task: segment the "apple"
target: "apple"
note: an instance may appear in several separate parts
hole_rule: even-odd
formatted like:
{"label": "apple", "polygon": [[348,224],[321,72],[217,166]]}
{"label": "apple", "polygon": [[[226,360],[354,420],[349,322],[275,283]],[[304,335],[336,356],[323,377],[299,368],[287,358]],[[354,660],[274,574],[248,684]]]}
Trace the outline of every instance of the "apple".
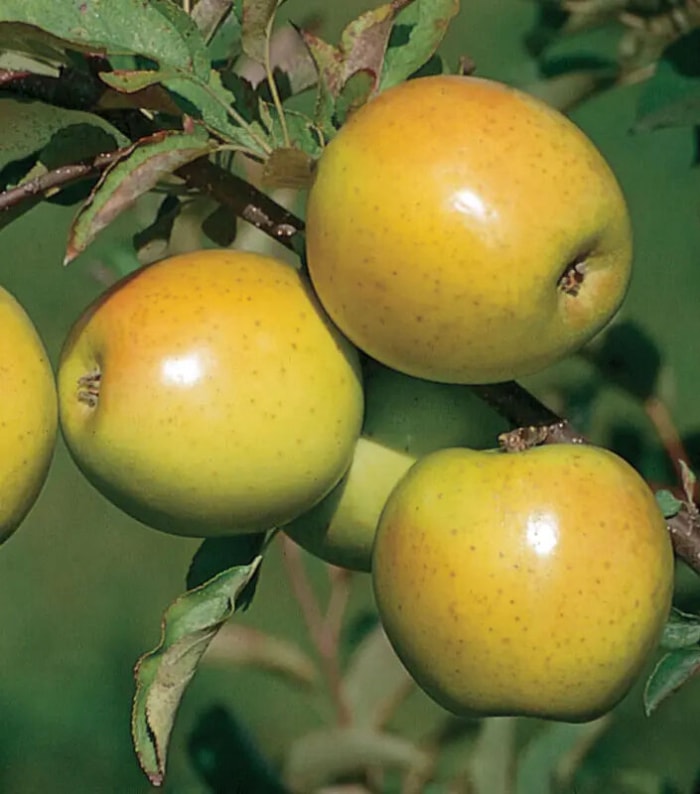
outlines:
{"label": "apple", "polygon": [[327,319],[306,279],[294,267],[271,257],[234,250],[206,250],[176,256],[141,269],[118,283],[83,313],[66,340],[59,367],[58,382],[61,426],[70,452],[88,479],[117,505],[147,525],[178,535],[211,536],[264,531],[294,518],[323,498],[347,470],[360,432],[363,413],[363,393],[357,352]]}
{"label": "apple", "polygon": [[34,504],[45,482],[53,455],[57,430],[57,404],[54,376],[43,344],[31,320],[19,302],[6,289],[0,288],[0,380],[2,384],[2,404],[0,408],[0,445],[3,454],[0,460],[0,542],[7,540],[18,527]]}
{"label": "apple", "polygon": [[582,346],[607,324],[621,304],[629,283],[632,251],[630,223],[625,199],[611,170],[592,142],[569,120],[534,97],[494,81],[470,77],[442,75],[413,79],[387,90],[353,113],[319,158],[307,205],[307,256],[310,275],[322,303],[339,328],[365,353],[407,374],[438,381],[479,384],[504,381],[535,373]]}
{"label": "apple", "polygon": [[420,456],[441,448],[460,445],[479,447],[493,446],[499,434],[508,428],[506,421],[462,385],[444,384],[413,378],[369,360],[364,369],[365,399],[365,415],[362,436],[357,443],[349,471],[337,486],[319,504],[284,528],[285,532],[310,553],[332,564],[362,572],[370,572],[372,546],[379,517],[389,495],[401,478]]}
{"label": "apple", "polygon": [[413,466],[393,491],[379,521],[373,552],[372,574],[378,612],[392,646],[418,684],[443,707],[462,716],[522,715],[574,722],[589,721],[611,710],[624,696],[655,649],[670,608],[674,568],[671,540],[654,496],[637,472],[614,453],[591,446],[561,444],[508,453],[453,449],[432,453]]}

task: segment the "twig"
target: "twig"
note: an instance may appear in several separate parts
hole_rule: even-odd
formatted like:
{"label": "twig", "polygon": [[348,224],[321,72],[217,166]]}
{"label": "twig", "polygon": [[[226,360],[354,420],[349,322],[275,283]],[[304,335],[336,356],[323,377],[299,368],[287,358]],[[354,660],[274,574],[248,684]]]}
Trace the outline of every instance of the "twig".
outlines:
{"label": "twig", "polygon": [[287,536],[281,533],[283,559],[292,591],[298,603],[311,640],[317,652],[328,685],[328,689],[334,703],[339,725],[348,725],[351,721],[351,715],[342,693],[342,679],[338,655],[337,635],[329,631],[305,570],[301,548]]}
{"label": "twig", "polygon": [[47,172],[15,187],[4,191],[0,195],[0,213],[31,198],[46,194],[50,190],[67,186],[83,179],[99,175],[108,165],[116,160],[125,151],[121,149],[97,155],[93,160],[63,166]]}
{"label": "twig", "polygon": [[[683,464],[692,469],[690,460],[682,440],[666,404],[658,397],[652,396],[643,402],[644,411],[651,422],[673,466],[679,482],[683,482]],[[697,499],[697,489],[693,495]]]}
{"label": "twig", "polygon": [[189,185],[207,194],[223,205],[231,209],[234,213],[286,247],[298,253],[303,252],[303,239],[304,223],[298,218],[251,184],[217,166],[204,157],[180,168],[176,173],[187,181]]}

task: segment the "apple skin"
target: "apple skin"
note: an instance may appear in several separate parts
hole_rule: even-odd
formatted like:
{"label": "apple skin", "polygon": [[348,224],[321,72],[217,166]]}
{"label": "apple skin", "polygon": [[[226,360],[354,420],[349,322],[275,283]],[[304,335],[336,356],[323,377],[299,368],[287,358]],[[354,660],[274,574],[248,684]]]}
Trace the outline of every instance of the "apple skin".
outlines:
{"label": "apple skin", "polygon": [[478,447],[492,447],[499,434],[509,428],[506,422],[465,386],[432,382],[408,376],[369,360],[364,366],[365,414],[362,436],[357,443],[350,469],[333,491],[317,505],[284,528],[285,532],[310,553],[332,564],[361,572],[370,572],[372,547],[379,517],[393,488],[420,456],[444,447],[463,445]]}
{"label": "apple skin", "polygon": [[54,376],[43,344],[31,320],[17,300],[6,289],[0,288],[0,380],[2,384],[2,404],[0,408],[0,447],[3,453],[0,462],[0,542],[7,540],[19,526],[35,502],[45,482],[53,455],[57,431],[57,402]]}
{"label": "apple skin", "polygon": [[[357,352],[329,322],[304,277],[292,267],[274,258],[235,250],[207,250],[173,257],[142,269],[118,283],[84,313],[65,342],[58,373],[60,417],[63,433],[72,455],[87,478],[113,502],[143,523],[173,534],[212,536],[262,531],[288,521],[317,503],[339,480],[350,464],[363,417],[363,393]],[[100,382],[89,381],[98,372]]]}
{"label": "apple skin", "polygon": [[[628,209],[615,177],[598,150],[572,122],[534,97],[496,82],[473,77],[435,76],[411,80],[383,92],[354,113],[321,155],[307,205],[307,256],[310,275],[322,303],[339,328],[363,351],[387,365],[412,375],[442,382],[485,383],[504,381],[538,372],[582,346],[609,322],[624,298],[630,277],[632,248]],[[571,276],[566,290],[560,282],[565,271]],[[571,269],[576,262],[583,274],[575,277]]]}
{"label": "apple skin", "polygon": [[656,646],[671,605],[674,565],[670,537],[653,495],[638,473],[614,453],[593,446],[551,445],[509,454],[456,449],[430,454],[412,467],[393,492],[379,522],[373,554],[373,585],[380,617],[394,649],[418,684],[443,707],[462,716],[522,715],[572,722],[590,721],[612,709],[628,691]]}

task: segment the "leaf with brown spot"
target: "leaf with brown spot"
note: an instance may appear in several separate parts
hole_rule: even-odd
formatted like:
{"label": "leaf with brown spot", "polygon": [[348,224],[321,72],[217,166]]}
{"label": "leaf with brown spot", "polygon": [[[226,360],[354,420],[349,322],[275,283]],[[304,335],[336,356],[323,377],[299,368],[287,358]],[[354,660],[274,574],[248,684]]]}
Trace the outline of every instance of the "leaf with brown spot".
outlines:
{"label": "leaf with brown spot", "polygon": [[207,135],[197,127],[193,133],[160,131],[149,137],[141,139],[124,151],[124,156],[107,168],[71,225],[64,264],[68,264],[80,254],[102,229],[109,225],[118,215],[133,205],[139,197],[153,188],[163,177],[172,173],[181,166],[212,151],[214,147]]}
{"label": "leaf with brown spot", "polygon": [[[135,668],[136,689],[132,713],[132,736],[139,763],[153,785],[159,786],[163,782],[169,741],[176,713],[183,694],[196,671],[202,656],[224,623],[237,611],[246,608],[250,602],[261,563],[265,534],[237,536],[204,542],[195,556],[188,578],[189,590],[172,603],[163,616],[161,640],[156,648],[139,659]],[[219,552],[216,561],[211,560],[213,552]]]}
{"label": "leaf with brown spot", "polygon": [[264,62],[270,30],[270,26],[277,10],[285,0],[243,0],[242,13],[242,45],[244,53],[250,58],[260,63]]}

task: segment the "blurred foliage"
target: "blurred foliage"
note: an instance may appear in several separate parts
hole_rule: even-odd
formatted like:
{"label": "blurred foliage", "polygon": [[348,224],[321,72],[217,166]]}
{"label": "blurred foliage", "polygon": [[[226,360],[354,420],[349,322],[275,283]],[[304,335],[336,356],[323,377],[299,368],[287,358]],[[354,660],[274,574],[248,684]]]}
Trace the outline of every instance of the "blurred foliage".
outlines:
{"label": "blurred foliage", "polygon": [[[700,121],[700,47],[697,30],[700,8],[695,0],[574,0],[536,3],[519,0],[476,0],[466,3],[449,30],[440,54],[451,65],[467,55],[480,73],[531,90],[568,111],[603,151],[620,179],[629,201],[636,241],[635,273],[630,293],[616,324],[586,351],[525,383],[597,442],[617,450],[656,483],[678,484],[643,401],[653,394],[668,407],[694,465],[700,464],[700,368],[697,361],[700,225],[697,125]],[[134,661],[157,639],[163,609],[181,592],[196,542],[150,532],[111,506],[84,482],[60,443],[47,486],[25,526],[0,553],[0,656],[5,674],[0,681],[0,791],[27,794],[49,791],[144,792],[151,790],[134,757],[129,730]],[[332,714],[329,700],[258,668],[205,664],[185,696],[172,739],[169,772],[163,790],[175,794],[230,791],[231,758],[241,756],[237,771],[258,791],[279,791],[275,773],[293,739],[320,728]],[[209,205],[166,205],[158,195],[146,195],[65,270],[60,266],[75,207],[43,202],[0,231],[4,253],[0,281],[19,297],[37,324],[54,361],[70,324],[105,285],[138,264],[137,253],[173,234],[172,247],[203,244],[198,225],[207,217],[206,233],[217,242],[227,227]],[[541,791],[554,768],[564,791],[634,794],[695,794],[700,777],[694,726],[700,721],[700,683],[693,681],[649,718],[643,716],[642,680],[604,726],[603,740],[592,734],[584,748],[573,733],[531,720],[517,721],[507,739],[515,750],[523,748],[518,793]],[[419,691],[411,691],[391,725],[411,740],[446,748],[436,765],[441,779],[463,781],[467,773],[493,787],[506,739],[468,722],[451,721]],[[241,625],[261,628],[313,655],[295,602],[290,598],[278,549],[272,548],[251,609],[240,618]],[[50,166],[70,155],[52,133],[38,142],[30,125],[9,116],[4,103],[2,166],[9,150],[13,168],[2,168],[5,184],[14,184],[34,163],[23,156],[40,146]],[[320,0],[288,0],[279,17],[313,25],[314,32],[334,42],[350,17],[377,4],[368,0],[329,4]],[[348,663],[370,636],[375,623],[367,577],[354,578],[342,654]],[[690,611],[700,605],[698,581],[679,566],[676,603]],[[324,567],[308,559],[315,587],[325,595],[329,586]],[[466,748],[479,746],[483,768],[467,770]],[[230,30],[222,30],[211,46],[223,61]],[[84,131],[95,137],[120,134],[107,126]],[[246,228],[245,244],[269,247]],[[310,96],[294,97],[291,105],[310,108]]]}

